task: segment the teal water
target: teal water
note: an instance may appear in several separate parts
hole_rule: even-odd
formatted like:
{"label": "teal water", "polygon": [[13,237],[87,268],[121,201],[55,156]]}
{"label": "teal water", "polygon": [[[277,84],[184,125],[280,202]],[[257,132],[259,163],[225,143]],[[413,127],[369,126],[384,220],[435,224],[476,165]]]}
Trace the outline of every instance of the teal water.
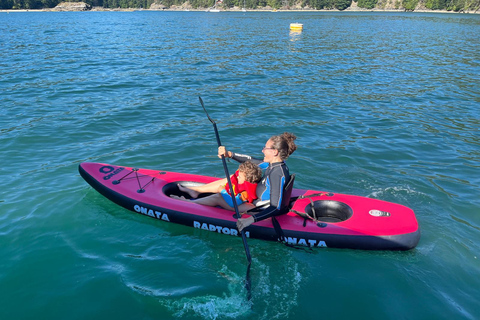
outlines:
{"label": "teal water", "polygon": [[[480,172],[480,15],[397,13],[246,13],[160,12],[4,13],[0,13],[0,170],[0,319],[479,319],[478,299],[480,295]],[[299,149],[288,161],[298,187],[366,196],[399,203],[414,208],[423,233],[418,248],[405,252],[317,249],[310,253],[267,242],[249,239],[252,258],[252,301],[247,301],[243,284],[247,259],[240,239],[168,223],[135,214],[113,204],[89,187],[77,173],[79,162],[90,161],[218,176],[223,175],[212,127],[197,100],[201,94],[212,117],[217,121],[223,143],[233,150],[258,155],[269,136],[288,130],[297,133]],[[289,33],[289,23],[304,23],[303,33]]]}

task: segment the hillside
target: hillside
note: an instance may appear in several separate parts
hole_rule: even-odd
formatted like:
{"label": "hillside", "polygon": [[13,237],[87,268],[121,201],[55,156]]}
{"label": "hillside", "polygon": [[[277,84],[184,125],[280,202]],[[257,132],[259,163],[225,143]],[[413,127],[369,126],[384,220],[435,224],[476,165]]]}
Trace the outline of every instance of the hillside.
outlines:
{"label": "hillside", "polygon": [[[353,11],[358,10],[387,10],[410,11],[423,11],[427,10],[456,12],[467,13],[479,13],[480,9],[480,0],[359,0],[355,2],[351,0],[223,0],[216,6],[223,10],[240,10],[244,5],[247,10],[345,10]],[[85,0],[81,6],[85,10],[95,9],[93,10],[112,9],[128,9],[126,8],[161,10],[204,10],[214,5],[214,0],[190,0],[186,1],[182,0]],[[73,11],[78,10],[81,3],[77,2],[71,3],[58,0],[0,0],[0,9],[51,9],[57,7],[57,10],[67,10],[71,7]]]}

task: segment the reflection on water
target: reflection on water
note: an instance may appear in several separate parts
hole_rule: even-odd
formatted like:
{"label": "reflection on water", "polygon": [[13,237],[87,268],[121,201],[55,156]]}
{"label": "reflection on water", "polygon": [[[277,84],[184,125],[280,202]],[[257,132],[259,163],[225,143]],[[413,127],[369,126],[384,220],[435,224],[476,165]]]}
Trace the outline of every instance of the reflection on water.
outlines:
{"label": "reflection on water", "polygon": [[300,40],[302,35],[302,31],[290,31],[289,36],[290,34],[290,41],[294,42]]}

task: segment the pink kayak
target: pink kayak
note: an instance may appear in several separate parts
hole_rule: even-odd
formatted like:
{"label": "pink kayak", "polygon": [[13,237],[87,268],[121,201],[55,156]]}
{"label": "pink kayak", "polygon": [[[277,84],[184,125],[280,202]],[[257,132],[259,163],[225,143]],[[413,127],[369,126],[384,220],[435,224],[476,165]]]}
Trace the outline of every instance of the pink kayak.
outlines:
{"label": "pink kayak", "polygon": [[[247,237],[266,240],[277,241],[281,232],[285,242],[291,245],[314,247],[344,248],[378,250],[410,250],[418,244],[420,237],[420,229],[413,210],[405,206],[380,200],[351,195],[299,189],[292,190],[289,213],[276,217],[280,228],[274,228],[271,219],[258,222],[245,229]],[[233,236],[239,236],[233,212],[221,208],[206,206],[176,199],[170,196],[187,196],[178,189],[178,184],[189,186],[205,184],[219,179],[214,177],[146,169],[141,169],[98,163],[80,163],[79,168],[80,174],[93,188],[112,201],[132,211],[160,220]]]}

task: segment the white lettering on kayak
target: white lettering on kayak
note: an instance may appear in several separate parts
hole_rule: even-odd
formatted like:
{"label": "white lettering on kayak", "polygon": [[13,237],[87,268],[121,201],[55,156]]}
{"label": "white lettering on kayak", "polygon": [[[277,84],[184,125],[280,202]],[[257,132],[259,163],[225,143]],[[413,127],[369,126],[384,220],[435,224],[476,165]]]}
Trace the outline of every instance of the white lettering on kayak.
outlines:
{"label": "white lettering on kayak", "polygon": [[321,241],[312,239],[306,239],[300,238],[300,239],[289,237],[285,237],[286,242],[289,244],[296,245],[300,245],[312,247],[327,247],[325,241]]}
{"label": "white lettering on kayak", "polygon": [[170,221],[167,214],[140,206],[139,205],[135,205],[134,207],[134,211],[138,213],[152,217],[166,221]]}
{"label": "white lettering on kayak", "polygon": [[[214,232],[220,233],[228,235],[237,236],[239,235],[237,229],[220,226],[211,224],[203,223],[196,221],[193,222],[193,227],[196,228],[209,231]],[[245,232],[246,237],[250,237],[249,232]]]}

